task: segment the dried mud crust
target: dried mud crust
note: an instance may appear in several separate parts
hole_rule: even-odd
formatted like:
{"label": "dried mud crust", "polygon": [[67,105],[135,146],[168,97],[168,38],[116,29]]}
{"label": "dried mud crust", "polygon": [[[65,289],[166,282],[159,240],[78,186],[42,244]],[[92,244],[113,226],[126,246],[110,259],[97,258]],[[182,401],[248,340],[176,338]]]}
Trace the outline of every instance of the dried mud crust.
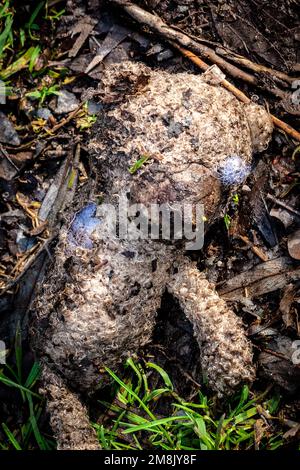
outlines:
{"label": "dried mud crust", "polygon": [[[194,327],[194,334],[200,348],[200,362],[209,386],[221,396],[232,393],[241,383],[250,382],[254,376],[251,347],[245,335],[241,322],[218,296],[213,288],[179,247],[152,240],[124,240],[105,238],[98,230],[92,236],[92,249],[70,246],[70,224],[74,215],[70,214],[61,232],[54,263],[41,286],[36,302],[31,325],[32,344],[45,368],[62,380],[70,397],[49,394],[49,410],[56,415],[52,423],[59,445],[67,440],[64,431],[64,418],[67,406],[78,408],[78,397],[71,391],[91,393],[104,384],[101,373],[104,364],[116,370],[125,357],[149,342],[155,323],[155,315],[166,287],[177,298],[184,312]],[[120,194],[125,193],[132,202],[155,203],[188,202],[194,204],[204,202],[209,224],[217,215],[222,205],[222,186],[217,170],[232,154],[238,155],[242,164],[250,164],[253,151],[265,148],[271,138],[272,125],[267,112],[256,105],[244,106],[221,87],[210,85],[202,78],[184,73],[175,75],[152,70],[139,63],[126,63],[108,67],[103,76],[101,92],[103,103],[106,107],[105,122],[114,123],[113,127],[99,127],[89,145],[91,154],[97,161],[98,171],[104,183],[102,187],[95,187],[96,194],[103,190],[104,202],[117,206]],[[127,169],[144,153],[152,159],[133,176]],[[85,430],[81,430],[83,438],[91,435]],[[196,139],[198,146],[194,146],[192,139]],[[68,422],[68,435],[72,423]]]}

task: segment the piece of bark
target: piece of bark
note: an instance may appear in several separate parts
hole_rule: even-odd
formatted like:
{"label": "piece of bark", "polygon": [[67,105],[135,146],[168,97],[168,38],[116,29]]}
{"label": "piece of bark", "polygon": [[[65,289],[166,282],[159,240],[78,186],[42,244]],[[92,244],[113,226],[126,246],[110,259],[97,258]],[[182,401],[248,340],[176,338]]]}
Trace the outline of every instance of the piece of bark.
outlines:
{"label": "piece of bark", "polygon": [[289,257],[281,257],[259,264],[252,269],[244,272],[226,281],[219,286],[218,291],[221,296],[226,300],[230,300],[235,301],[245,297],[252,298],[258,297],[262,295],[282,288],[289,283],[300,278],[300,267],[294,266]]}

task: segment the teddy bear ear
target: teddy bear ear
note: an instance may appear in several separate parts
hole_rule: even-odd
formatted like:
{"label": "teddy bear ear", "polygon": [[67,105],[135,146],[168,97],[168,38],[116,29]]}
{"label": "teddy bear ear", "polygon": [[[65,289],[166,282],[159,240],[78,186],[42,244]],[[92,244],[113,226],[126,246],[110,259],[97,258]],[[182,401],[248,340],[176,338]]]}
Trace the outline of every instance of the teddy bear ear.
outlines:
{"label": "teddy bear ear", "polygon": [[150,70],[145,64],[139,62],[135,63],[130,61],[126,61],[119,64],[109,64],[109,66],[105,66],[102,72],[100,87],[100,96],[102,90],[102,102],[107,103],[118,103],[124,101],[126,97],[143,91],[147,86],[150,80],[151,75]]}
{"label": "teddy bear ear", "polygon": [[270,115],[265,108],[254,103],[245,104],[245,109],[251,135],[253,153],[258,153],[264,151],[268,146],[272,136],[273,128],[273,124]]}

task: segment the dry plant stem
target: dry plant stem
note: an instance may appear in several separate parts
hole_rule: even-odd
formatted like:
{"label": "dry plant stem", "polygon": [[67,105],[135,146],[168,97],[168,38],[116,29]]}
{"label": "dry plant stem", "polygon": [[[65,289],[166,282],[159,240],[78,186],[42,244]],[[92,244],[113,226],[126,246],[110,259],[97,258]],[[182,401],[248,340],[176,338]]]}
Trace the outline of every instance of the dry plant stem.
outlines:
{"label": "dry plant stem", "polygon": [[229,63],[223,58],[218,56],[213,49],[192,39],[187,35],[170,27],[158,17],[144,10],[138,6],[126,0],[111,0],[111,2],[119,6],[134,19],[138,22],[146,26],[157,33],[161,36],[169,41],[174,41],[180,44],[182,47],[191,49],[196,53],[216,64],[231,75],[253,85],[257,85],[257,79],[252,75],[239,69],[235,66]]}
{"label": "dry plant stem", "polygon": [[[63,119],[51,129],[51,133],[55,132],[58,130],[73,119],[78,113],[81,109],[84,103],[81,103],[73,112],[69,113],[67,117]],[[47,135],[46,133],[45,135]]]}
{"label": "dry plant stem", "polygon": [[111,0],[111,2],[123,8],[123,10],[138,22],[159,34],[160,36],[169,41],[174,41],[181,46],[194,52],[213,63],[218,65],[223,70],[232,76],[254,86],[260,86],[268,91],[278,97],[285,98],[287,93],[275,86],[271,88],[265,86],[261,86],[258,79],[253,75],[240,69],[234,65],[228,62],[222,57],[221,57],[211,48],[204,44],[194,40],[186,34],[167,25],[161,18],[146,11],[127,0]]}
{"label": "dry plant stem", "polygon": [[[208,70],[210,66],[207,64],[201,59],[193,53],[177,45],[176,43],[172,42],[172,46],[178,49],[184,56],[188,58],[197,66],[202,70],[204,71]],[[220,82],[222,86],[232,93],[241,101],[247,104],[251,102],[250,98],[249,98],[242,92],[229,82],[229,81],[225,79]]]}
{"label": "dry plant stem", "polygon": [[292,213],[293,213],[299,217],[300,217],[300,212],[297,210],[291,207],[282,201],[279,200],[270,194],[267,194],[267,199],[279,206],[283,208]]}
{"label": "dry plant stem", "polygon": [[255,72],[260,73],[264,73],[287,83],[291,85],[295,81],[300,77],[292,77],[283,72],[268,67],[260,64],[255,63],[247,58],[241,55],[235,53],[223,47],[218,46],[217,52],[222,55],[227,57],[230,60]]}
{"label": "dry plant stem", "polygon": [[271,115],[272,120],[275,126],[279,128],[294,139],[298,141],[300,141],[300,133],[296,130],[290,126],[286,123],[280,120],[280,119],[273,115]]}
{"label": "dry plant stem", "polygon": [[[296,130],[272,114],[270,115],[275,126],[279,128],[294,139],[300,141],[300,133]],[[209,65],[207,64],[193,53],[177,45],[176,43],[172,42],[172,45],[178,49],[184,56],[188,58],[197,66],[202,70],[205,71],[209,68]],[[250,103],[251,101],[249,97],[248,97],[241,91],[227,80],[225,79],[221,81],[221,85],[228,90],[234,94],[238,99],[244,103]]]}
{"label": "dry plant stem", "polygon": [[19,172],[19,168],[18,167],[11,159],[8,153],[3,147],[0,143],[0,151],[12,166]]}

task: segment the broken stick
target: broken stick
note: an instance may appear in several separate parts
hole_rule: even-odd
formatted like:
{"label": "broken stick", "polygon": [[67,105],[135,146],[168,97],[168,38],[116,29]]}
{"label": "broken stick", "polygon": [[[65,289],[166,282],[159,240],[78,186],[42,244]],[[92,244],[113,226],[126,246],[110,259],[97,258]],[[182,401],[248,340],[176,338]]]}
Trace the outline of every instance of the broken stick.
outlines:
{"label": "broken stick", "polygon": [[267,90],[276,96],[282,98],[287,97],[288,93],[280,89],[274,85],[272,88],[267,88],[262,82],[261,84],[257,77],[237,67],[218,55],[213,49],[208,46],[193,39],[181,31],[173,28],[168,25],[159,17],[143,9],[137,5],[127,0],[111,0],[111,2],[119,6],[136,21],[154,31],[169,42],[174,41],[182,47],[191,50],[195,53],[215,64],[231,76],[244,81],[249,84],[257,86]]}

